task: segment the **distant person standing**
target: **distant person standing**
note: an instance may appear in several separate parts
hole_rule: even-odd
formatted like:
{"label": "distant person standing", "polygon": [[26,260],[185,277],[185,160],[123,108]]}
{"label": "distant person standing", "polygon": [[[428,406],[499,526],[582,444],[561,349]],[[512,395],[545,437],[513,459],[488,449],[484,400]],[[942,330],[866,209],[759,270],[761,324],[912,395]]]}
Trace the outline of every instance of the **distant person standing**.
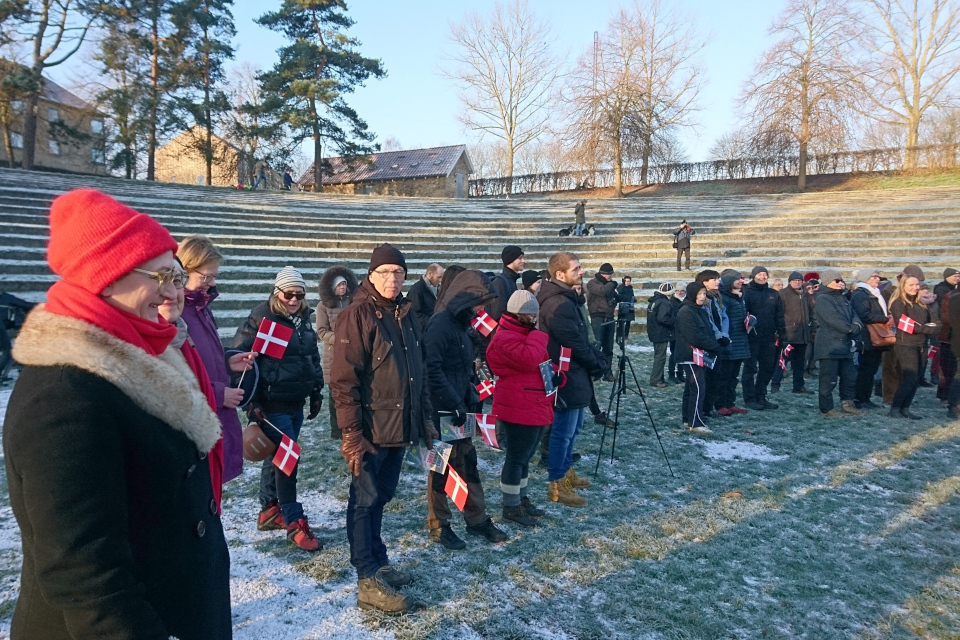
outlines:
{"label": "distant person standing", "polygon": [[664,380],[664,367],[667,357],[667,348],[674,339],[674,327],[676,316],[676,310],[671,300],[674,288],[671,283],[666,282],[659,285],[658,289],[648,301],[646,329],[648,338],[654,346],[654,362],[651,370],[650,385],[660,388],[668,387]]}
{"label": "distant person standing", "polygon": [[284,173],[283,178],[283,189],[290,191],[292,188],[293,183],[293,179],[291,173],[291,169],[287,168]]}
{"label": "distant person standing", "polygon": [[501,251],[501,259],[504,266],[502,272],[492,280],[492,285],[498,297],[488,304],[488,314],[498,321],[506,309],[507,303],[512,293],[519,289],[518,282],[524,269],[525,261],[524,253],[521,247],[513,245],[508,245]]}
{"label": "distant person standing", "polygon": [[690,271],[690,258],[691,236],[696,233],[689,225],[684,219],[674,233],[675,239],[674,246],[677,250],[677,271],[681,271],[681,257],[685,252],[685,269]]}
{"label": "distant person standing", "polygon": [[431,263],[423,276],[409,290],[407,296],[411,303],[411,310],[415,315],[422,329],[426,327],[428,321],[433,314],[440,284],[445,270],[439,263]]}
{"label": "distant person standing", "polygon": [[622,313],[619,318],[623,323],[617,328],[628,341],[630,330],[630,324],[636,320],[635,309],[636,298],[634,289],[632,285],[632,280],[630,276],[624,276],[621,281],[621,284],[617,286],[616,292],[618,297],[618,303],[628,303],[628,305],[623,307],[619,307]]}
{"label": "distant person standing", "polygon": [[576,204],[574,212],[575,218],[574,236],[582,236],[585,226],[585,210],[586,200],[582,200]]}
{"label": "distant person standing", "polygon": [[263,187],[265,188],[267,184],[266,173],[266,169],[267,165],[265,161],[261,160],[256,163],[254,171],[255,176],[253,190]]}
{"label": "distant person standing", "polygon": [[595,340],[599,345],[606,359],[607,368],[603,377],[606,382],[614,382],[611,369],[615,328],[613,323],[615,310],[617,305],[617,286],[612,280],[614,269],[609,263],[603,263],[594,278],[586,284],[588,310]]}

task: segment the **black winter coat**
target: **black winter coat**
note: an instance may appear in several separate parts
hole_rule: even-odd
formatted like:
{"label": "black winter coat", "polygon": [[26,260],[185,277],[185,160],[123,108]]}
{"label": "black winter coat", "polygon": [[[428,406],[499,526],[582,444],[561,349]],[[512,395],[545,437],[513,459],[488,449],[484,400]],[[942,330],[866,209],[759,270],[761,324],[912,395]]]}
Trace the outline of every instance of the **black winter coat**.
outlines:
{"label": "black winter coat", "polygon": [[711,321],[701,306],[690,300],[685,300],[677,314],[675,331],[676,335],[676,348],[674,352],[678,363],[692,362],[692,348],[695,347],[703,350],[714,356],[718,356],[721,348],[717,341]]}
{"label": "black winter coat", "polygon": [[254,307],[245,323],[238,328],[232,344],[232,348],[244,351],[250,351],[254,343],[261,320],[267,319],[292,329],[293,333],[281,360],[260,354],[257,358],[260,375],[254,401],[258,403],[302,403],[308,396],[317,396],[325,384],[318,347],[318,336],[308,319],[309,313],[305,313],[298,329],[289,317],[278,315],[271,311],[269,300]]}
{"label": "black winter coat", "polygon": [[[888,305],[896,327],[902,315],[906,315],[916,321],[915,332],[911,334],[897,328],[897,345],[914,347],[919,348],[924,346],[928,335],[936,336],[939,332],[940,325],[934,321],[928,308],[921,304],[906,304],[900,300],[895,299]],[[927,323],[933,323],[935,326],[926,326]]]}
{"label": "black winter coat", "polygon": [[166,640],[173,635],[181,640],[228,640],[232,633],[229,585],[229,556],[214,498],[207,454],[220,437],[220,424],[179,349],[169,348],[157,358],[80,320],[52,314],[42,309],[33,310],[19,335],[13,356],[26,366],[11,395],[3,431],[3,448],[11,507],[20,527],[23,558],[19,595],[12,623],[11,638],[60,640],[80,638]]}
{"label": "black winter coat", "polygon": [[787,332],[785,323],[783,302],[777,291],[771,288],[767,284],[761,285],[755,282],[750,282],[743,290],[743,298],[747,313],[754,315],[757,319],[757,324],[754,331],[749,334],[749,340],[761,340],[773,342],[779,336],[781,345],[785,344]]}
{"label": "black winter coat", "polygon": [[537,297],[540,305],[538,328],[548,334],[548,351],[553,362],[559,365],[560,346],[572,349],[570,367],[566,374],[566,384],[557,392],[569,410],[588,406],[593,396],[592,377],[602,375],[607,365],[603,354],[590,344],[587,327],[578,307],[578,296],[571,287],[556,281],[543,282]]}
{"label": "black winter coat", "polygon": [[722,289],[721,294],[723,302],[729,321],[729,332],[730,344],[722,347],[720,356],[721,360],[745,360],[751,357],[749,343],[744,323],[746,312],[742,296],[735,295],[727,289]]}
{"label": "black winter coat", "polygon": [[422,276],[409,290],[406,297],[410,300],[412,310],[419,322],[422,330],[424,329],[433,314],[436,301],[436,296],[430,288]]}
{"label": "black winter coat", "polygon": [[335,328],[336,346],[329,384],[337,413],[338,425],[344,434],[362,429],[366,438],[377,446],[405,446],[426,436],[425,424],[433,419],[425,367],[425,353],[419,324],[410,312],[410,302],[401,296],[394,301],[383,298],[367,277],[360,285],[351,304],[340,315]]}
{"label": "black winter coat", "polygon": [[513,271],[505,266],[502,272],[492,280],[492,285],[497,297],[488,303],[488,313],[497,321],[506,310],[508,301],[511,296],[518,288],[518,284],[521,274]]}
{"label": "black winter coat", "polygon": [[588,314],[592,317],[599,317],[612,319],[614,314],[618,297],[616,291],[617,287],[616,283],[612,281],[608,281],[599,274],[586,283],[586,290]]}
{"label": "black winter coat", "polygon": [[852,342],[860,337],[863,326],[846,297],[843,290],[832,289],[822,285],[815,294],[816,302],[814,307],[817,332],[814,348],[814,356],[815,360],[826,359],[853,359]]}
{"label": "black winter coat", "polygon": [[788,286],[779,291],[779,295],[782,301],[784,310],[784,319],[786,330],[786,344],[808,344],[812,341],[813,327],[813,306],[812,299],[803,288],[796,290]]}
{"label": "black winter coat", "polygon": [[[878,350],[872,345],[867,325],[879,323],[887,324],[888,319],[876,297],[868,290],[858,287],[851,293],[850,302],[854,312],[863,326],[858,338],[862,344],[862,350],[867,351]],[[879,349],[880,351],[889,350],[889,347]]]}
{"label": "black winter coat", "polygon": [[646,328],[648,337],[652,343],[670,342],[674,339],[674,328],[676,319],[674,306],[669,298],[658,291],[650,298],[648,303]]}
{"label": "black winter coat", "polygon": [[[632,304],[636,303],[635,291],[632,285],[624,285],[622,284],[617,286],[616,291],[619,303],[627,302]],[[632,322],[636,320],[635,311],[631,311],[627,313],[620,315],[620,320],[627,320]]]}

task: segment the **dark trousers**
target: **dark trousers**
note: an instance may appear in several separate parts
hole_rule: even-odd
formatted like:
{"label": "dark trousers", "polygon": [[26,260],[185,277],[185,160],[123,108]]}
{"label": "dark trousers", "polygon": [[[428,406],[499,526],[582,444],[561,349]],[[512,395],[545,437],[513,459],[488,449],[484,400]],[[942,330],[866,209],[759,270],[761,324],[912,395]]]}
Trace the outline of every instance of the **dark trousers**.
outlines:
{"label": "dark trousers", "polygon": [[388,563],[386,548],[381,539],[381,532],[384,506],[392,499],[395,493],[405,452],[405,447],[377,447],[377,453],[364,455],[360,474],[352,478],[348,499],[346,523],[352,564],[357,571],[358,579],[369,578],[376,574],[377,570]]}
{"label": "dark trousers", "polygon": [[900,382],[892,399],[891,406],[895,409],[907,409],[913,401],[918,385],[923,356],[922,349],[918,347],[912,347],[895,344],[893,348],[893,355],[899,363],[901,374]]}
{"label": "dark trousers", "polygon": [[949,342],[945,341],[940,343],[940,349],[938,355],[940,368],[938,380],[937,397],[942,400],[949,400],[949,391],[957,373],[957,361]]}
{"label": "dark trousers", "polygon": [[[481,524],[487,519],[485,498],[477,465],[477,453],[471,438],[451,441],[452,447],[448,463],[466,483],[468,488],[468,495],[463,511],[463,516],[467,525],[472,526]],[[431,529],[437,528],[448,522],[452,515],[448,502],[445,487],[449,474],[430,471],[428,475],[427,490],[427,504],[428,508],[427,527]]]}
{"label": "dark trousers", "polygon": [[706,379],[704,367],[689,363],[683,365],[686,376],[686,381],[683,394],[682,407],[682,416],[683,422],[694,427],[704,423],[703,412],[705,393]]}
{"label": "dark trousers", "polygon": [[722,407],[720,403],[722,380],[722,366],[718,359],[713,369],[705,368],[706,392],[704,402],[704,411],[709,414],[712,411]]}
{"label": "dark trousers", "polygon": [[777,362],[779,352],[772,338],[768,339],[750,339],[751,358],[745,361],[741,381],[743,397],[745,402],[761,402],[767,396],[767,386],[772,378]]}
{"label": "dark trousers", "polygon": [[856,372],[852,357],[843,359],[819,359],[819,408],[822,413],[826,413],[834,409],[833,391],[836,386],[839,378],[839,391],[841,401],[854,400]]}
{"label": "dark trousers", "polygon": [[613,341],[615,333],[615,324],[611,322],[613,318],[608,318],[600,316],[591,316],[591,325],[595,338],[607,360],[608,366],[605,373],[610,373],[613,363]]}
{"label": "dark trousers", "polygon": [[744,360],[739,359],[737,360],[720,360],[716,366],[720,368],[720,380],[719,393],[717,401],[717,408],[729,408],[735,406],[736,402],[736,389],[740,374],[741,366]]}
{"label": "dark trousers", "polygon": [[668,342],[658,342],[654,344],[654,358],[649,383],[653,385],[664,382],[664,368],[667,358],[667,354]]}
{"label": "dark trousers", "polygon": [[855,400],[859,403],[869,401],[872,396],[875,384],[874,379],[882,361],[883,351],[875,350],[869,350],[862,352],[859,356],[859,365],[856,378],[855,387]]}
{"label": "dark trousers", "polygon": [[684,248],[677,248],[677,260],[676,258],[677,271],[681,271],[681,256],[685,254],[685,268],[690,271],[690,247],[686,247]]}
{"label": "dark trousers", "polygon": [[529,464],[540,442],[545,427],[521,425],[502,421],[505,438],[505,457],[500,476],[503,506],[519,506],[523,498],[527,495],[529,468]]}
{"label": "dark trousers", "polygon": [[[263,461],[259,489],[259,500],[263,508],[272,502],[278,502],[286,522],[291,523],[303,517],[303,507],[297,500],[297,476],[303,453],[289,476],[272,463],[273,456],[269,456]],[[294,413],[266,413],[267,419],[283,433],[279,433],[273,427],[266,425],[263,429],[263,434],[279,447],[283,434],[294,441],[298,440],[304,417],[302,410]]]}
{"label": "dark trousers", "polygon": [[[804,372],[806,365],[806,344],[792,344],[793,348],[787,357],[791,367],[791,373],[793,381],[793,391],[799,391],[804,388]],[[779,355],[774,375],[771,383],[779,387],[784,375],[783,369],[779,367]]]}
{"label": "dark trousers", "polygon": [[883,402],[887,404],[891,404],[895,393],[900,383],[902,374],[899,360],[892,349],[883,353],[881,368],[882,392]]}

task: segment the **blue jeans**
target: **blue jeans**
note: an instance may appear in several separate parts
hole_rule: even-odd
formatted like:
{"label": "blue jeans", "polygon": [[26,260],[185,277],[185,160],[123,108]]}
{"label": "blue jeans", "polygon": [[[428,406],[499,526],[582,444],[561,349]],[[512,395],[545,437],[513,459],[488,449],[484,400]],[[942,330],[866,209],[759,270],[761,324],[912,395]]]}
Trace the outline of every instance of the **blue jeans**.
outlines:
{"label": "blue jeans", "polygon": [[[264,460],[261,472],[259,495],[261,506],[265,507],[273,501],[278,501],[286,524],[294,522],[303,517],[304,513],[301,503],[297,501],[297,476],[300,460],[289,477],[273,464],[273,455]],[[266,418],[282,432],[294,441],[298,440],[304,417],[302,410],[292,413],[267,413]],[[264,434],[278,446],[282,439],[281,434],[267,424],[263,429]]]}
{"label": "blue jeans", "polygon": [[394,497],[405,452],[405,447],[377,447],[377,453],[364,455],[360,474],[352,478],[348,499],[346,523],[352,564],[357,571],[358,579],[365,579],[374,576],[379,568],[388,564],[387,550],[381,539],[381,531],[384,506]]}
{"label": "blue jeans", "polygon": [[551,429],[549,447],[548,480],[552,482],[563,478],[572,465],[572,455],[575,438],[582,430],[584,419],[584,408],[556,411]]}
{"label": "blue jeans", "polygon": [[253,191],[259,188],[261,184],[265,187],[267,183],[267,181],[264,175],[258,175],[255,180],[253,187]]}

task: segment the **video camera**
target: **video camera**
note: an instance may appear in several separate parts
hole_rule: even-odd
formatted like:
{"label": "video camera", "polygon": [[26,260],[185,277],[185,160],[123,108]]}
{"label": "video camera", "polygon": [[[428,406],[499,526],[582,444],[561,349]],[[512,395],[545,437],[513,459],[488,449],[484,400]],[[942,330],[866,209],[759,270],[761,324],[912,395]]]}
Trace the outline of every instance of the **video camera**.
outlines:
{"label": "video camera", "polygon": [[627,315],[631,314],[635,312],[635,302],[619,302],[617,305],[617,309],[616,311],[619,318],[622,318]]}

